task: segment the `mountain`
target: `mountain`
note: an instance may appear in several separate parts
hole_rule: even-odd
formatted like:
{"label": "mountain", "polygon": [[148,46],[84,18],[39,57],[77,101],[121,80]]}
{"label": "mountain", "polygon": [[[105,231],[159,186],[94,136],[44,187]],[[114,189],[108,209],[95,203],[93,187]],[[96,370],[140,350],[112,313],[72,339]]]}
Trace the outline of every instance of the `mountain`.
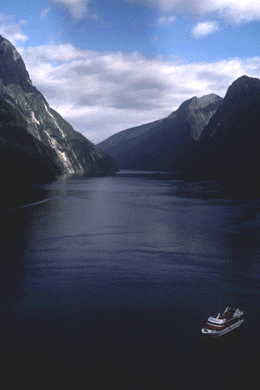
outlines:
{"label": "mountain", "polygon": [[61,173],[73,173],[80,172],[95,175],[116,171],[117,167],[113,160],[87,139],[81,134],[75,131],[70,124],[66,121],[54,110],[49,105],[41,93],[33,86],[23,61],[20,55],[12,44],[0,35],[0,96],[17,110],[27,122],[26,129],[29,133],[48,149],[52,149],[51,156],[54,164]]}
{"label": "mountain", "polygon": [[157,121],[127,129],[119,132],[111,136],[105,140],[99,143],[98,146],[103,150],[109,150],[115,147],[115,151],[116,150],[118,145],[122,142],[124,142],[133,138],[143,135],[148,132],[154,127],[163,121],[161,120],[157,120]]}
{"label": "mountain", "polygon": [[0,155],[1,179],[2,183],[14,183],[12,182],[32,183],[47,182],[55,179],[55,176],[61,173],[57,166],[53,161],[53,152],[51,148],[48,148],[38,140],[28,133],[27,122],[17,110],[7,102],[0,98]]}
{"label": "mountain", "polygon": [[244,76],[238,79],[229,87],[222,103],[203,131],[200,138],[198,146],[198,155],[196,165],[196,171],[201,177],[220,180],[226,180],[235,184],[248,185],[254,185],[259,181],[260,167],[260,159],[259,155],[260,143],[260,79]]}
{"label": "mountain", "polygon": [[191,169],[192,159],[195,152],[197,143],[204,128],[218,108],[221,104],[223,99],[214,94],[211,94],[200,98],[194,97],[186,101],[175,111],[166,118],[161,120],[123,131],[98,144],[100,148],[112,157],[120,169],[155,170],[167,171],[172,170],[185,171]]}

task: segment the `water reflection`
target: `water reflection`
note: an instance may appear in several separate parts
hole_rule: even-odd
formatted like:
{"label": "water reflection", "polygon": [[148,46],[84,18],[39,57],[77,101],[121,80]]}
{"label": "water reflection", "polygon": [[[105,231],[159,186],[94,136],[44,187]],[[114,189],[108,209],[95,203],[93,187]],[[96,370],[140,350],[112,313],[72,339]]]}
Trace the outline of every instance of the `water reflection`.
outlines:
{"label": "water reflection", "polygon": [[218,351],[220,353],[224,353],[226,349],[227,350],[234,347],[236,345],[241,342],[242,336],[243,338],[244,329],[243,325],[239,327],[239,328],[232,331],[219,337],[214,338],[210,338],[202,337],[201,343],[203,348],[209,349],[214,351]]}
{"label": "water reflection", "polygon": [[[250,361],[249,351],[255,351],[260,342],[258,334],[259,320],[258,309],[260,296],[259,285],[259,224],[258,199],[231,199],[223,197],[223,187],[218,183],[197,183],[150,175],[119,174],[102,178],[70,177],[42,187],[42,200],[49,199],[44,203],[0,215],[4,231],[1,237],[1,302],[3,313],[1,324],[2,333],[7,334],[2,354],[11,346],[14,351],[17,344],[20,355],[24,350],[24,343],[30,345],[31,355],[25,361],[26,368],[33,366],[36,347],[45,353],[37,360],[49,368],[48,361],[63,361],[68,371],[73,366],[81,380],[86,377],[86,362],[92,363],[88,378],[98,378],[100,370],[117,376],[119,367],[132,381],[132,388],[140,388],[137,374],[141,374],[144,386],[150,389],[155,382],[158,388],[174,388],[178,380],[192,388],[195,379],[200,389],[208,388],[205,383],[212,385],[212,376],[219,375],[218,385],[223,379],[229,368],[232,374]],[[201,341],[201,326],[209,314],[228,305],[239,307],[245,311],[245,328],[211,341]],[[57,349],[47,347],[49,340]],[[208,372],[208,383],[204,373]],[[22,362],[17,358],[17,366]]]}

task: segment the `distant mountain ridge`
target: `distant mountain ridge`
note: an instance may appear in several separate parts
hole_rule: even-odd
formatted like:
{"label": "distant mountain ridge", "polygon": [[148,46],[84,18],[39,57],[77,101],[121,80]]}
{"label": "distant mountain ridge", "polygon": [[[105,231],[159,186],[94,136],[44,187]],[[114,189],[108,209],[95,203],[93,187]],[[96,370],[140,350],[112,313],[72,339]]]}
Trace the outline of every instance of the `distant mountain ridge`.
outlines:
{"label": "distant mountain ridge", "polygon": [[33,86],[23,61],[20,55],[12,44],[0,35],[0,59],[1,63],[0,72],[0,97],[13,106],[25,119],[27,123],[27,131],[47,148],[51,150],[50,155],[52,155],[53,163],[61,173],[74,173],[78,172],[85,173],[92,175],[103,174],[116,171],[117,167],[113,160],[87,139],[81,134],[75,131],[70,124],[61,117],[56,111],[51,108],[41,93]]}
{"label": "distant mountain ridge", "polygon": [[152,122],[142,125],[141,125],[121,131],[111,136],[98,144],[100,148],[109,149],[114,147],[118,144],[123,141],[129,140],[133,138],[138,137],[146,133],[150,130],[157,125],[162,122],[162,120],[159,120]]}
{"label": "distant mountain ridge", "polygon": [[244,75],[235,80],[229,87],[223,99],[213,94],[207,95],[200,98],[194,97],[182,103],[178,109],[162,120],[123,131],[98,144],[100,148],[113,157],[121,169],[150,170],[187,172],[191,173],[199,180],[221,180],[239,190],[259,193],[260,189],[260,79]]}
{"label": "distant mountain ridge", "polygon": [[198,140],[203,130],[222,102],[222,98],[215,94],[211,94],[200,98],[194,97],[182,103],[178,109],[172,113],[166,118],[160,120],[118,133],[97,145],[112,157],[120,169],[163,170],[190,170],[191,161],[189,156],[193,155]]}

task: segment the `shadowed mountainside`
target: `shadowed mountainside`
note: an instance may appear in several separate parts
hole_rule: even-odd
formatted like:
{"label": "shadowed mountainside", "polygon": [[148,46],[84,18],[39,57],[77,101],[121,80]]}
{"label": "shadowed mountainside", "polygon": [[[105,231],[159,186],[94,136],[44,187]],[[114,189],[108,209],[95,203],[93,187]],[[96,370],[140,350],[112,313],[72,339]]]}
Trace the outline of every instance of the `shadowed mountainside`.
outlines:
{"label": "shadowed mountainside", "polygon": [[98,144],[99,147],[112,157],[120,169],[155,170],[168,171],[173,170],[186,171],[191,169],[192,161],[192,157],[195,153],[197,142],[203,130],[208,122],[222,102],[222,98],[214,94],[211,94],[200,98],[195,97],[186,101],[175,111],[166,118],[161,120],[121,132]]}
{"label": "shadowed mountainside", "polygon": [[243,187],[248,186],[258,188],[260,168],[260,79],[243,76],[233,82],[228,89],[222,104],[211,119],[203,131],[199,142],[197,158],[195,169],[200,176],[211,179],[224,180]]}

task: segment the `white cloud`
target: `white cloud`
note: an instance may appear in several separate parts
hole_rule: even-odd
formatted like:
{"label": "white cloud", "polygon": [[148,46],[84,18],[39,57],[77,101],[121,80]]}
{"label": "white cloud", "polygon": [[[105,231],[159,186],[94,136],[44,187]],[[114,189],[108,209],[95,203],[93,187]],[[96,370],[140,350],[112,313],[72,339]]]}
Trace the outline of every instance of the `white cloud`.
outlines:
{"label": "white cloud", "polygon": [[171,24],[175,22],[176,22],[177,19],[175,15],[171,16],[164,16],[160,17],[157,21],[157,24],[158,26],[167,27]]}
{"label": "white cloud", "polygon": [[199,23],[194,27],[192,31],[192,35],[196,38],[200,38],[208,35],[213,33],[214,32],[220,30],[219,25],[217,22],[213,21],[205,21],[207,22]]}
{"label": "white cloud", "polygon": [[230,22],[234,23],[249,22],[255,20],[260,20],[260,2],[256,0],[191,0],[128,0],[125,1],[132,3],[137,1],[144,6],[154,6],[165,12],[179,12],[184,14],[203,15],[211,13],[216,13],[220,17]]}
{"label": "white cloud", "polygon": [[[234,23],[249,22],[256,20],[260,20],[260,3],[256,0],[187,0],[119,0],[122,1],[126,1],[129,3],[139,3],[145,7],[149,7],[154,6],[166,13],[172,13],[170,12],[180,13],[188,15],[202,15],[204,16],[211,13],[215,13],[221,18],[228,22]],[[60,5],[67,9],[73,18],[77,20],[84,18],[88,13],[88,7],[91,0],[50,0],[52,3]]]}
{"label": "white cloud", "polygon": [[5,15],[4,13],[0,13],[0,35],[4,36],[7,39],[15,45],[18,43],[24,42],[28,40],[28,37],[24,34],[22,32],[22,28],[27,25],[27,21],[23,20],[22,20],[16,24],[12,24],[13,18]]}
{"label": "white cloud", "polygon": [[83,19],[86,15],[88,11],[88,6],[89,0],[50,0],[54,3],[63,6],[71,15],[73,19],[78,20]]}
{"label": "white cloud", "polygon": [[216,93],[223,97],[229,85],[237,78],[244,74],[260,78],[260,56],[243,61],[238,58],[216,62],[195,63],[187,64],[166,60],[160,57],[151,59],[145,57],[139,53],[102,53],[79,49],[71,44],[66,45],[49,45],[19,50],[25,62],[33,83],[43,94],[51,106],[73,125],[75,129],[83,133],[87,138],[96,143],[121,130],[165,117],[178,107],[182,102],[194,96],[201,96],[211,93]]}

